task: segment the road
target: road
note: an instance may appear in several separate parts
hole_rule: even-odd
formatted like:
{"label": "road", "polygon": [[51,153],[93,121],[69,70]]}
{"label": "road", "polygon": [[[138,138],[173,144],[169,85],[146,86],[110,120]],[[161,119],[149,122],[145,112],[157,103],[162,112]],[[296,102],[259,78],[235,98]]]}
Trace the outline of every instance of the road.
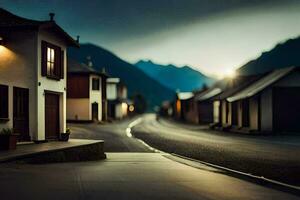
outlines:
{"label": "road", "polygon": [[227,133],[208,130],[200,126],[180,124],[170,120],[162,119],[157,121],[155,115],[144,115],[142,122],[133,129],[134,136],[144,141],[151,146],[165,152],[174,153],[188,157],[215,164],[244,172],[253,174],[295,185],[300,185],[300,136],[255,136]]}
{"label": "road", "polygon": [[[299,196],[271,187],[267,187],[237,176],[233,176],[226,171],[214,168],[195,162],[180,158],[164,153],[154,153],[138,140],[127,136],[126,129],[136,118],[104,125],[92,124],[68,124],[72,131],[72,138],[104,139],[107,156],[107,160],[72,163],[64,163],[36,165],[17,163],[0,164],[0,187],[1,199],[31,199],[35,200],[62,199],[66,200],[97,199],[105,199],[160,200],[166,199],[183,200],[218,200],[261,199],[265,200],[300,199]],[[164,120],[157,122],[154,115],[146,115],[142,117],[141,123],[134,128],[135,134],[150,143],[154,136],[158,138],[159,143],[163,142],[165,147],[174,146],[173,140],[188,141],[185,145],[193,143],[200,145],[199,141],[213,146],[212,141],[219,145],[222,140],[224,144],[231,143],[237,143],[237,138],[224,136],[216,134],[201,133],[199,137],[199,126],[178,125]],[[194,146],[185,146],[185,149],[199,148],[194,144]],[[182,150],[180,145],[175,146],[178,150]],[[158,144],[152,140],[153,145]],[[197,149],[198,154],[203,153]],[[285,142],[290,145],[290,140]],[[152,135],[147,137],[143,135]],[[215,141],[217,137],[221,138]],[[169,149],[161,147],[165,150]]]}
{"label": "road", "polygon": [[82,200],[86,199],[93,200],[157,200],[237,200],[245,199],[254,200],[260,199],[265,200],[280,200],[284,199],[295,200],[300,198],[296,196],[270,188],[259,185],[227,175],[226,173],[206,166],[192,167],[173,160],[158,153],[107,153],[107,160],[87,162],[51,164],[45,165],[9,164],[0,165],[0,187],[1,199],[6,200],[28,199],[35,200]]}
{"label": "road", "polygon": [[104,150],[106,152],[151,152],[147,147],[140,142],[126,136],[125,131],[129,124],[137,118],[132,118],[120,121],[116,121],[112,123],[102,124],[101,125],[97,124],[68,124],[68,127],[71,128],[72,133],[71,136],[72,138],[83,139],[99,139],[105,141]]}

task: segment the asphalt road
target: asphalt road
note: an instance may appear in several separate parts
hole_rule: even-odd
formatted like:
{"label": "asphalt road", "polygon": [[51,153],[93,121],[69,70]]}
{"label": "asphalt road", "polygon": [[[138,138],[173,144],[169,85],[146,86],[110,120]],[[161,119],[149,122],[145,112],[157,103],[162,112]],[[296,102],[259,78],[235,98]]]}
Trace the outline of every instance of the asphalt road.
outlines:
{"label": "asphalt road", "polygon": [[141,139],[154,148],[170,153],[174,153],[188,157],[215,164],[248,173],[276,180],[295,185],[300,185],[300,136],[256,136],[235,134],[220,132],[204,129],[204,127],[175,123],[174,121],[163,119],[156,120],[155,115],[150,114],[144,116],[142,121],[139,125],[135,126],[132,132],[135,137]]}
{"label": "asphalt road", "polygon": [[82,139],[99,139],[105,141],[104,146],[104,151],[107,152],[151,152],[147,147],[140,142],[134,139],[130,138],[126,136],[126,129],[131,122],[137,118],[130,118],[125,120],[120,121],[116,121],[112,123],[102,124],[86,123],[88,124],[68,124],[68,127],[72,130],[71,138]]}

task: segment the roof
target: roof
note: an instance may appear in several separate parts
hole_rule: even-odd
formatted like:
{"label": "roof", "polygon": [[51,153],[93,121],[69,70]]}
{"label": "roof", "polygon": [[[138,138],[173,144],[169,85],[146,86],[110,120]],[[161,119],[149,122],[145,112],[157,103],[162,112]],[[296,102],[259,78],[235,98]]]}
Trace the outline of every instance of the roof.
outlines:
{"label": "roof", "polygon": [[210,88],[206,90],[205,91],[200,93],[201,94],[196,95],[195,100],[198,101],[203,101],[208,100],[216,96],[217,95],[221,94],[222,92],[226,87],[227,83],[227,79],[222,79],[224,80],[221,80],[216,83]]}
{"label": "roof", "polygon": [[33,20],[24,18],[13,14],[2,8],[0,8],[0,29],[5,30],[7,30],[17,28],[24,28],[31,29],[35,27],[38,28],[51,28],[62,35],[65,39],[69,46],[72,46],[79,47],[79,43],[75,40],[68,34],[58,25],[57,25],[55,21],[49,21],[51,20],[43,21]]}
{"label": "roof", "polygon": [[260,78],[263,75],[251,75],[247,76],[238,76],[230,81],[228,81],[226,89],[216,98],[220,99],[226,99],[226,98],[235,94],[251,84],[252,83]]}
{"label": "roof", "polygon": [[246,98],[251,97],[255,95],[274,83],[282,78],[287,75],[295,69],[295,67],[287,67],[289,68],[284,68],[272,71],[258,80],[251,84],[247,87],[234,95],[227,98],[228,101],[231,102]]}
{"label": "roof", "polygon": [[182,100],[186,100],[191,98],[195,95],[191,92],[179,92],[178,94],[177,92],[178,99]]}
{"label": "roof", "polygon": [[89,67],[89,66],[83,63],[80,63],[74,60],[70,59],[68,59],[67,70],[68,68],[68,73],[77,74],[94,74],[102,76],[107,76],[104,74],[99,72],[95,69],[93,67]]}
{"label": "roof", "polygon": [[120,78],[107,78],[107,83],[117,83],[115,84],[120,83]]}

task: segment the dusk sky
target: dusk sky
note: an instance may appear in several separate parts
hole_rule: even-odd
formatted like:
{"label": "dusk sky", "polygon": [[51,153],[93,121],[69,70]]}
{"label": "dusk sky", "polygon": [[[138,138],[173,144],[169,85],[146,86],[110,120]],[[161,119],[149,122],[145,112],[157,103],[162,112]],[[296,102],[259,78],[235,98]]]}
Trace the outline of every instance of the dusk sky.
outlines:
{"label": "dusk sky", "polygon": [[221,76],[225,73],[240,66],[250,60],[260,55],[262,51],[269,50],[278,43],[294,37],[300,36],[300,0],[263,1],[259,0],[113,0],[83,1],[75,0],[71,1],[65,0],[0,0],[0,6],[18,15],[39,20],[47,20],[49,12],[56,12],[55,21],[73,36],[81,35],[81,42],[94,43],[112,51],[125,60],[134,63],[141,59],[149,59],[162,64],[189,65],[207,74]]}

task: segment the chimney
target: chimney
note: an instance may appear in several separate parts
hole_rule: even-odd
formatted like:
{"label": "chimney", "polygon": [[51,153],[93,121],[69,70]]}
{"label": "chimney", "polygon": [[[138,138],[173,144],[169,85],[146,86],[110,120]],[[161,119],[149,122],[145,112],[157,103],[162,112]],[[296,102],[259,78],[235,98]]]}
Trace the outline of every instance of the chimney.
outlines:
{"label": "chimney", "polygon": [[49,13],[50,19],[50,21],[54,21],[54,19],[55,13]]}
{"label": "chimney", "polygon": [[88,67],[93,67],[93,64],[91,60],[91,56],[87,56],[87,63]]}
{"label": "chimney", "polygon": [[80,37],[78,34],[77,37],[76,41],[79,45],[79,41]]}

